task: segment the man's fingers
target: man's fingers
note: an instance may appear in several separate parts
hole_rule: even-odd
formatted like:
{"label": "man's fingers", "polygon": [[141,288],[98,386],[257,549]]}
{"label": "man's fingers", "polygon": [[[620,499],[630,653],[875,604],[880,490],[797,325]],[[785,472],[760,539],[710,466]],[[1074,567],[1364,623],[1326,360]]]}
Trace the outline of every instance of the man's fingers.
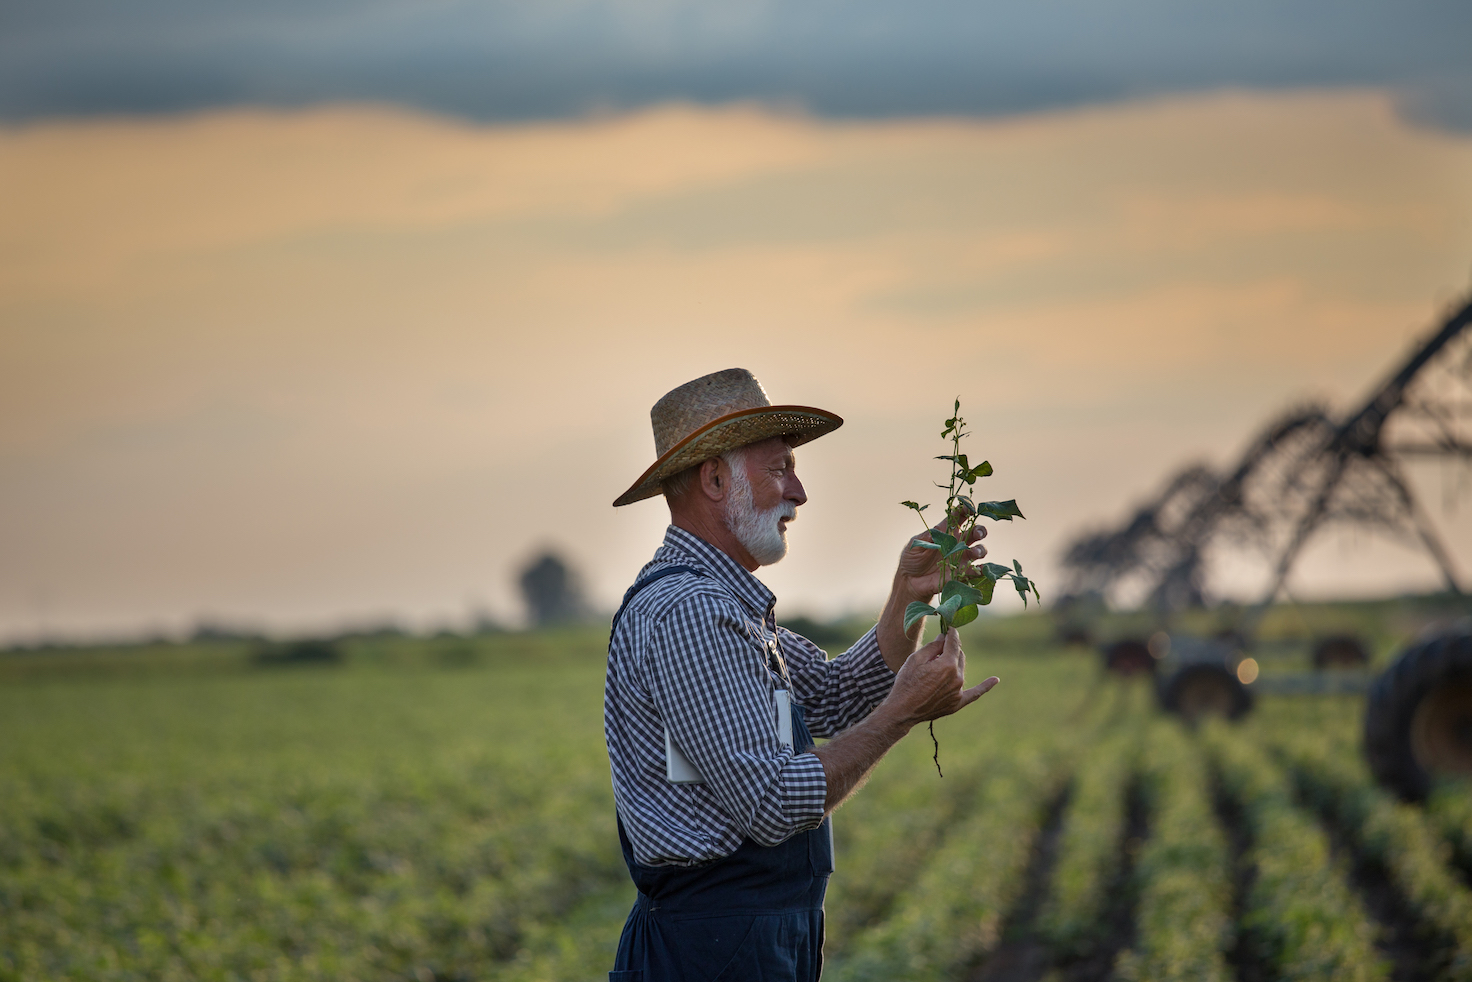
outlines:
{"label": "man's fingers", "polygon": [[912,537],[905,548],[905,552],[918,551],[925,551],[918,543],[925,542],[933,542],[929,531]]}
{"label": "man's fingers", "polygon": [[964,679],[965,654],[959,639],[959,633],[954,628],[946,634],[945,655],[955,660],[958,673]]}
{"label": "man's fingers", "polygon": [[944,638],[938,637],[917,650],[911,657],[917,658],[917,662],[927,662],[941,655],[943,652]]}
{"label": "man's fingers", "polygon": [[963,690],[961,694],[961,708],[971,704],[995,687],[1001,681],[998,677],[992,676],[972,688]]}
{"label": "man's fingers", "polygon": [[987,530],[985,526],[975,525],[968,535],[968,543],[973,543],[987,535]]}

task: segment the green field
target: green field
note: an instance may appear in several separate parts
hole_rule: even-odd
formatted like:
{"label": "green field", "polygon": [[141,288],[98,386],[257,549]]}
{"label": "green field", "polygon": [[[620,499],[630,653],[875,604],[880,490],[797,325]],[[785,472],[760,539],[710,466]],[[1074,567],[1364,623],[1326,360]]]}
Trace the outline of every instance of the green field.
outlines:
{"label": "green field", "polygon": [[[122,650],[0,655],[0,979],[593,980],[603,978],[633,893],[618,853],[601,727],[602,630],[464,638],[348,641],[342,667],[253,668],[241,644]],[[936,725],[945,777],[937,777],[923,728],[897,747],[835,821],[839,868],[830,889],[826,979],[1083,979],[1472,978],[1472,794],[1449,786],[1422,809],[1399,804],[1371,785],[1355,750],[1360,709],[1357,697],[1267,698],[1244,724],[1187,731],[1158,714],[1144,685],[1102,677],[1092,655],[1054,645],[1041,617],[978,621],[966,634],[972,676],[995,672],[1004,683],[969,712]],[[1345,615],[1375,626],[1382,660],[1404,627],[1382,613]]]}

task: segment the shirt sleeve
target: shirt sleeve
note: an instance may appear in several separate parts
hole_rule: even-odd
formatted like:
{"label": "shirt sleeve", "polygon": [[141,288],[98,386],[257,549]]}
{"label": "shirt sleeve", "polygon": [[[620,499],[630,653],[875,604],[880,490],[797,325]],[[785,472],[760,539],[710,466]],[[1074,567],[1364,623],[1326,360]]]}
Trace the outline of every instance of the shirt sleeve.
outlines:
{"label": "shirt sleeve", "polygon": [[698,593],[673,605],[652,633],[647,666],[649,693],[675,744],[701,772],[708,789],[744,835],[763,846],[774,846],[794,834],[822,823],[827,779],[819,759],[812,753],[795,754],[776,739],[774,685],[766,667],[764,648],[753,639],[748,617],[731,601]]}
{"label": "shirt sleeve", "polygon": [[779,626],[780,640],[797,700],[803,705],[810,730],[817,737],[830,738],[865,718],[891,690],[895,676],[884,660],[879,647],[876,624],[839,658],[829,661],[825,652],[810,640]]}

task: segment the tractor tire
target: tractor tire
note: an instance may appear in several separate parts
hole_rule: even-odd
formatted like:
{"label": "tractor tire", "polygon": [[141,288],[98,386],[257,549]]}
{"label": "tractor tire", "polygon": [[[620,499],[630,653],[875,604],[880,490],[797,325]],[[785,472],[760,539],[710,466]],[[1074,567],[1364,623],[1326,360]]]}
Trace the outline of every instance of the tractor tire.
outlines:
{"label": "tractor tire", "polygon": [[1438,775],[1472,775],[1472,622],[1464,622],[1451,629],[1421,639],[1411,645],[1373,682],[1367,699],[1364,728],[1364,753],[1375,779],[1409,801],[1425,799]]}
{"label": "tractor tire", "polygon": [[1160,684],[1159,693],[1161,705],[1167,711],[1180,716],[1189,723],[1196,723],[1208,715],[1216,715],[1235,720],[1249,712],[1253,704],[1252,694],[1227,665],[1215,662],[1186,663]]}
{"label": "tractor tire", "polygon": [[1058,643],[1066,646],[1091,647],[1093,643],[1093,634],[1087,626],[1075,624],[1065,624],[1058,627],[1055,637]]}
{"label": "tractor tire", "polygon": [[1111,643],[1103,649],[1104,664],[1108,671],[1121,675],[1152,674],[1156,671],[1156,659],[1151,655],[1147,642],[1137,639],[1121,639]]}
{"label": "tractor tire", "polygon": [[1369,655],[1366,647],[1360,639],[1353,635],[1344,634],[1327,636],[1319,639],[1314,645],[1312,653],[1312,663],[1315,670],[1344,668],[1361,668],[1369,664]]}

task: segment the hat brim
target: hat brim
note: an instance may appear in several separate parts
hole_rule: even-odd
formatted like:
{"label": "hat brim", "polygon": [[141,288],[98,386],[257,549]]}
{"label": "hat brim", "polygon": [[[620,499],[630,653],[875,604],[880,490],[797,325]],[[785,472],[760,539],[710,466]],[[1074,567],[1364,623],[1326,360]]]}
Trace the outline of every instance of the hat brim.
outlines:
{"label": "hat brim", "polygon": [[743,410],[723,416],[697,429],[659,457],[631,487],[612,503],[616,508],[660,494],[662,481],[688,468],[736,448],[779,436],[788,437],[792,447],[804,444],[835,430],[844,423],[841,417],[817,408],[794,405],[780,405]]}

